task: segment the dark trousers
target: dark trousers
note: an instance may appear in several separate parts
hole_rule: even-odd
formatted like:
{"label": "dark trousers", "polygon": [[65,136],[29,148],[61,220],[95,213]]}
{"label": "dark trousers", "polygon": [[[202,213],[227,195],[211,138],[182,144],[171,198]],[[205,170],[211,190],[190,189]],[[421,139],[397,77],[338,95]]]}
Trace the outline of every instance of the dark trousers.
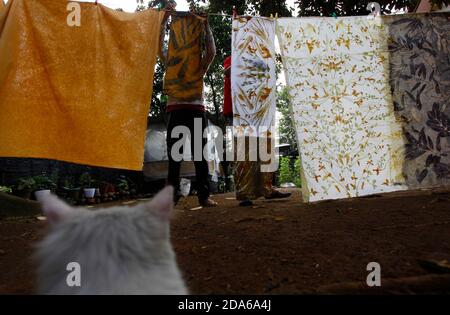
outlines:
{"label": "dark trousers", "polygon": [[[172,156],[172,149],[173,145],[182,139],[184,135],[179,135],[179,137],[171,138],[172,130],[178,126],[184,126],[188,128],[190,132],[190,147],[192,158],[194,161],[196,176],[196,185],[199,200],[202,201],[208,199],[210,195],[209,188],[209,175],[208,164],[203,155],[203,149],[207,143],[207,139],[203,137],[203,133],[207,126],[207,122],[206,113],[199,111],[187,110],[183,110],[170,111],[169,115],[167,131],[167,142],[169,162],[168,179],[168,184],[173,186],[175,189],[175,194],[177,194],[180,186],[180,175],[181,161],[175,161]],[[201,119],[201,136],[194,135],[194,121],[195,117]],[[196,144],[199,145],[199,141],[201,144],[201,160],[197,161],[194,160],[194,149]]]}

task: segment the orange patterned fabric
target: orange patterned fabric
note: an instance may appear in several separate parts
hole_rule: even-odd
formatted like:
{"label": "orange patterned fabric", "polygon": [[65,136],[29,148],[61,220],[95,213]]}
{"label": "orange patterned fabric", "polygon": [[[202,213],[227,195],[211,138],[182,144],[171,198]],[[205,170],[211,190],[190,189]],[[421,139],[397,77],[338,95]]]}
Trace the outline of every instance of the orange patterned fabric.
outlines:
{"label": "orange patterned fabric", "polygon": [[164,85],[164,91],[172,101],[179,102],[193,102],[202,99],[203,91],[203,81],[204,71],[202,61],[201,43],[204,32],[204,24],[205,18],[190,14],[189,15],[178,12],[172,16],[170,37]]}
{"label": "orange patterned fabric", "polygon": [[80,26],[68,26],[67,0],[11,0],[0,12],[0,157],[45,158],[103,167],[137,170],[142,169],[147,116],[152,93],[152,83],[163,13],[151,10],[133,14],[117,11],[89,3],[80,3]]}

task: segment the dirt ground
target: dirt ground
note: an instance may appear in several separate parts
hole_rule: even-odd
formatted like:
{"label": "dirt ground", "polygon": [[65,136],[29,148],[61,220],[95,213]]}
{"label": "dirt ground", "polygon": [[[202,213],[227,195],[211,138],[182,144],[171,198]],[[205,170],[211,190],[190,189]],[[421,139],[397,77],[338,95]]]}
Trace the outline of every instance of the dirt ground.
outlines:
{"label": "dirt ground", "polygon": [[[403,192],[367,198],[306,204],[301,203],[301,193],[292,189],[293,197],[283,200],[258,200],[253,208],[239,208],[233,194],[218,195],[213,197],[221,204],[217,208],[190,210],[197,207],[195,196],[182,200],[176,208],[172,228],[172,237],[179,264],[191,292],[195,294],[286,294],[315,293],[450,293],[450,281],[448,275],[434,275],[420,266],[418,260],[450,260],[450,193],[446,191]],[[34,243],[40,239],[45,232],[46,222],[31,217],[0,220],[0,294],[33,294],[34,278],[33,267],[30,261]],[[365,284],[368,273],[365,268],[369,262],[378,262],[381,266],[382,288],[368,288]]]}

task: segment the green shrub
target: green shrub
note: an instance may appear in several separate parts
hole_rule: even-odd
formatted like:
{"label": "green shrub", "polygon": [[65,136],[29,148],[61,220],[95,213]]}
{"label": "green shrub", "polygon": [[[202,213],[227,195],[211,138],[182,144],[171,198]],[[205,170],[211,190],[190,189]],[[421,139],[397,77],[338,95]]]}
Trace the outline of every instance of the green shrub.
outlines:
{"label": "green shrub", "polygon": [[4,186],[0,186],[0,192],[3,193],[7,193],[11,194],[12,192],[12,188],[10,187]]}
{"label": "green shrub", "polygon": [[25,177],[19,179],[17,185],[17,190],[20,191],[32,191],[36,189],[36,183],[34,178],[32,177]]}
{"label": "green shrub", "polygon": [[130,188],[129,183],[126,177],[122,175],[117,179],[117,187],[120,192],[124,192],[129,191]]}
{"label": "green shrub", "polygon": [[301,187],[300,165],[300,160],[298,157],[295,161],[289,157],[281,157],[280,160],[279,171],[279,175],[278,180],[279,184],[290,183],[294,183],[297,187]]}
{"label": "green shrub", "polygon": [[44,174],[32,177],[35,183],[34,189],[39,190],[54,190],[57,188],[57,184],[55,181],[56,177],[52,175],[48,177],[44,172]]}
{"label": "green shrub", "polygon": [[293,182],[293,177],[292,170],[291,165],[290,167],[291,162],[289,157],[281,157],[280,159],[279,172],[279,180],[281,184],[286,183]]}
{"label": "green shrub", "polygon": [[79,180],[80,184],[83,188],[93,188],[92,185],[92,178],[89,172],[86,172],[81,175]]}

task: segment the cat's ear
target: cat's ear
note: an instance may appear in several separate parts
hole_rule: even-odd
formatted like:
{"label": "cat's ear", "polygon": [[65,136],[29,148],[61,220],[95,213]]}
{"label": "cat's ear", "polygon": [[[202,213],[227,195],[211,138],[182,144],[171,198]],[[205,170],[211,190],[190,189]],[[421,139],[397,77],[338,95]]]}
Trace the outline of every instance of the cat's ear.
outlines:
{"label": "cat's ear", "polygon": [[73,210],[73,208],[55,196],[50,194],[41,197],[39,201],[40,201],[42,206],[42,210],[51,224],[55,224],[64,220]]}
{"label": "cat's ear", "polygon": [[174,188],[171,186],[167,186],[154,197],[150,202],[146,204],[146,209],[157,212],[161,217],[162,219],[166,220],[170,219],[174,204],[173,200]]}

